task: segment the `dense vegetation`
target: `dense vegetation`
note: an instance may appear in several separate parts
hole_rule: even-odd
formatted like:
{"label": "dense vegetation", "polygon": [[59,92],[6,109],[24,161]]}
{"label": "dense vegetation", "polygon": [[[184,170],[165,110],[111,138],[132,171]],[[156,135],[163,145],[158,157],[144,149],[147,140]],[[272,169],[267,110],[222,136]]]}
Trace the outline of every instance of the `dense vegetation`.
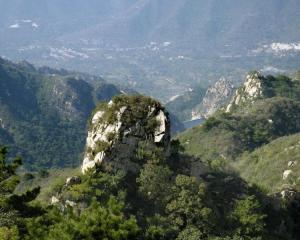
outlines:
{"label": "dense vegetation", "polygon": [[[288,225],[284,232],[279,227],[283,218],[287,221],[292,221],[288,214],[291,208],[288,204],[276,209],[272,204],[272,201],[261,192],[258,188],[249,186],[241,179],[234,175],[212,170],[201,178],[195,178],[189,174],[188,166],[178,141],[172,141],[171,157],[166,157],[164,150],[148,142],[143,144],[137,157],[144,164],[140,172],[136,174],[130,173],[126,174],[120,170],[107,172],[99,169],[80,176],[80,183],[68,185],[64,183],[54,187],[52,192],[60,201],[50,206],[47,202],[34,202],[29,205],[25,202],[32,201],[37,195],[39,187],[20,196],[11,194],[18,183],[18,178],[15,174],[15,170],[20,165],[20,160],[14,161],[13,165],[7,165],[5,158],[6,153],[5,149],[1,149],[1,169],[4,169],[1,179],[1,191],[6,192],[1,199],[0,226],[0,235],[2,240],[21,239],[60,239],[64,240],[83,239],[179,239],[196,239],[291,239],[299,225]],[[17,218],[10,218],[16,213]],[[17,221],[7,221],[13,219]]]}

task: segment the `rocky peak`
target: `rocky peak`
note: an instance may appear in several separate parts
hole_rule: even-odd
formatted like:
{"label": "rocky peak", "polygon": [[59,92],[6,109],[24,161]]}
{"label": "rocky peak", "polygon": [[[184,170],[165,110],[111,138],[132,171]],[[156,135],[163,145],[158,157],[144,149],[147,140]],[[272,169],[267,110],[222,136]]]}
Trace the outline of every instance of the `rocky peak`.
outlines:
{"label": "rocky peak", "polygon": [[208,118],[209,117],[217,111],[232,95],[234,90],[234,86],[231,81],[223,77],[218,81],[214,84],[214,85],[207,89],[206,93],[201,104],[194,108],[192,114],[192,119]]}
{"label": "rocky peak", "polygon": [[252,72],[247,75],[244,83],[243,86],[238,89],[226,109],[226,112],[231,112],[231,111],[234,107],[247,102],[253,103],[255,100],[263,97],[263,84],[262,80],[265,78],[258,72]]}
{"label": "rocky peak", "polygon": [[168,148],[170,140],[170,123],[168,115],[160,103],[150,98],[141,96],[132,96],[120,95],[108,103],[101,103],[96,109],[92,117],[86,141],[86,149],[82,166],[82,173],[99,166],[110,168],[122,169],[122,170],[135,172],[139,169],[140,165],[130,160],[134,157],[139,142],[146,140],[163,147]]}

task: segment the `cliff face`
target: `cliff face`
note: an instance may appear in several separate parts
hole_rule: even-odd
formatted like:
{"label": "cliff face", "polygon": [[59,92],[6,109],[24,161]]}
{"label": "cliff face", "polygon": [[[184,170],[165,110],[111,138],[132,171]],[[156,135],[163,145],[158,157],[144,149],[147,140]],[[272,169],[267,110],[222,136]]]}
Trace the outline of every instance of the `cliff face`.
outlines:
{"label": "cliff face", "polygon": [[240,105],[244,103],[252,103],[256,100],[264,97],[264,92],[263,83],[264,77],[257,72],[253,72],[255,73],[251,73],[246,76],[246,80],[243,86],[237,90],[234,96],[227,107],[226,108],[226,112],[231,112],[235,107]]}
{"label": "cliff face", "polygon": [[207,118],[214,114],[221,106],[225,104],[228,99],[233,95],[234,87],[232,83],[228,80],[224,78],[222,78],[218,81],[214,84],[214,85],[207,89],[206,93],[203,99],[201,104],[194,108],[192,112],[192,119],[195,120],[193,119]]}
{"label": "cliff face", "polygon": [[138,171],[140,167],[138,163],[132,161],[136,153],[136,149],[141,142],[146,140],[168,149],[170,138],[170,121],[168,115],[160,103],[150,98],[139,96],[118,96],[108,103],[105,103],[98,106],[90,122],[90,127],[86,141],[86,149],[82,166],[82,172],[84,173],[91,169],[99,167],[103,167],[107,169],[121,169],[134,172]]}

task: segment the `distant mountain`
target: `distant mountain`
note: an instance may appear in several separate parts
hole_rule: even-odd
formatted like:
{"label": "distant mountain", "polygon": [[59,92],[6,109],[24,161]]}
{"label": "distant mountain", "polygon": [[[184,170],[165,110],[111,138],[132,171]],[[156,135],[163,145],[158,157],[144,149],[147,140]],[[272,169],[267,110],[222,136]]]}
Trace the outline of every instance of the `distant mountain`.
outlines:
{"label": "distant mountain", "polygon": [[[54,38],[60,37],[73,42],[80,41],[84,38],[94,40],[131,47],[137,46],[153,41],[178,41],[187,47],[186,43],[198,43],[193,49],[202,49],[207,46],[224,48],[224,44],[231,44],[233,49],[245,48],[249,46],[256,47],[258,43],[266,43],[270,40],[276,40],[280,42],[292,42],[299,41],[300,33],[298,28],[300,23],[298,14],[300,6],[297,0],[282,1],[278,0],[269,0],[261,1],[257,0],[240,2],[236,0],[215,1],[207,0],[166,0],[162,2],[158,0],[116,0],[102,1],[89,0],[84,3],[78,0],[73,1],[69,0],[63,1],[54,0],[48,3],[44,2],[38,3],[34,0],[13,0],[9,2],[2,0],[0,4],[1,9],[5,9],[0,19],[3,27],[17,28],[16,23],[21,28],[29,19],[37,23],[42,31],[54,29],[46,32]],[[67,37],[71,33],[79,38]]]}
{"label": "distant mountain", "polygon": [[298,0],[291,0],[285,1],[275,0],[258,1],[260,0],[248,1],[226,0],[221,2],[216,0],[167,0],[163,1],[155,0],[142,0],[135,1],[119,15],[105,24],[99,23],[76,34],[81,37],[85,38],[90,35],[94,39],[100,38],[116,44],[124,43],[128,46],[135,46],[152,41],[166,41],[179,42],[179,45],[187,47],[192,51],[198,50],[203,51],[207,47],[215,52],[221,50],[225,50],[226,44],[231,45],[228,49],[235,50],[244,49],[250,46],[255,49],[257,43],[267,43],[271,40],[276,40],[279,42],[290,42],[299,41],[300,34],[299,27],[300,22],[298,12],[300,7]]}
{"label": "distant mountain", "polygon": [[0,54],[15,60],[26,59],[36,64],[74,69],[95,74],[102,74],[106,79],[128,86],[148,95],[155,96],[166,102],[171,98],[187,91],[190,87],[200,83],[206,87],[222,76],[235,80],[244,75],[248,69],[259,69],[272,73],[294,71],[300,58],[300,22],[299,17],[300,5],[298,0],[280,0],[250,1],[226,0],[222,1],[210,0],[93,0],[83,2],[78,0],[53,1],[49,2],[30,0],[14,0],[10,1],[0,0],[0,8],[4,10],[0,17]]}
{"label": "distant mountain", "polygon": [[177,96],[166,104],[166,107],[178,117],[182,121],[188,122],[193,121],[200,122],[197,120],[203,120],[209,117],[215,113],[218,109],[222,107],[229,102],[234,92],[234,86],[231,81],[226,79],[222,77],[214,84],[205,89],[199,86],[195,87],[189,91],[181,95]]}

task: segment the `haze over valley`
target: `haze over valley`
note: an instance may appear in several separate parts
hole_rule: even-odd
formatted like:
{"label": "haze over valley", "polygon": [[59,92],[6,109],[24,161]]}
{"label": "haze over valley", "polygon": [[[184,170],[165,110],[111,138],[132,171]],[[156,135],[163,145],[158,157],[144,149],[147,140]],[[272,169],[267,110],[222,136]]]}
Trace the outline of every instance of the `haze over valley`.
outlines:
{"label": "haze over valley", "polygon": [[32,0],[25,1],[15,0],[9,1],[1,0],[0,8],[6,10],[0,17],[0,45],[1,55],[16,61],[24,59],[39,66],[45,65],[57,68],[63,68],[100,75],[106,80],[132,88],[142,93],[156,97],[165,102],[198,86],[206,87],[223,77],[240,83],[247,72],[254,69],[270,73],[288,73],[298,67],[300,52],[299,5],[297,0],[286,0],[245,1],[227,0],[223,1],[199,0],[132,0],[88,1],[84,2],[77,0],[51,1],[51,3]]}

